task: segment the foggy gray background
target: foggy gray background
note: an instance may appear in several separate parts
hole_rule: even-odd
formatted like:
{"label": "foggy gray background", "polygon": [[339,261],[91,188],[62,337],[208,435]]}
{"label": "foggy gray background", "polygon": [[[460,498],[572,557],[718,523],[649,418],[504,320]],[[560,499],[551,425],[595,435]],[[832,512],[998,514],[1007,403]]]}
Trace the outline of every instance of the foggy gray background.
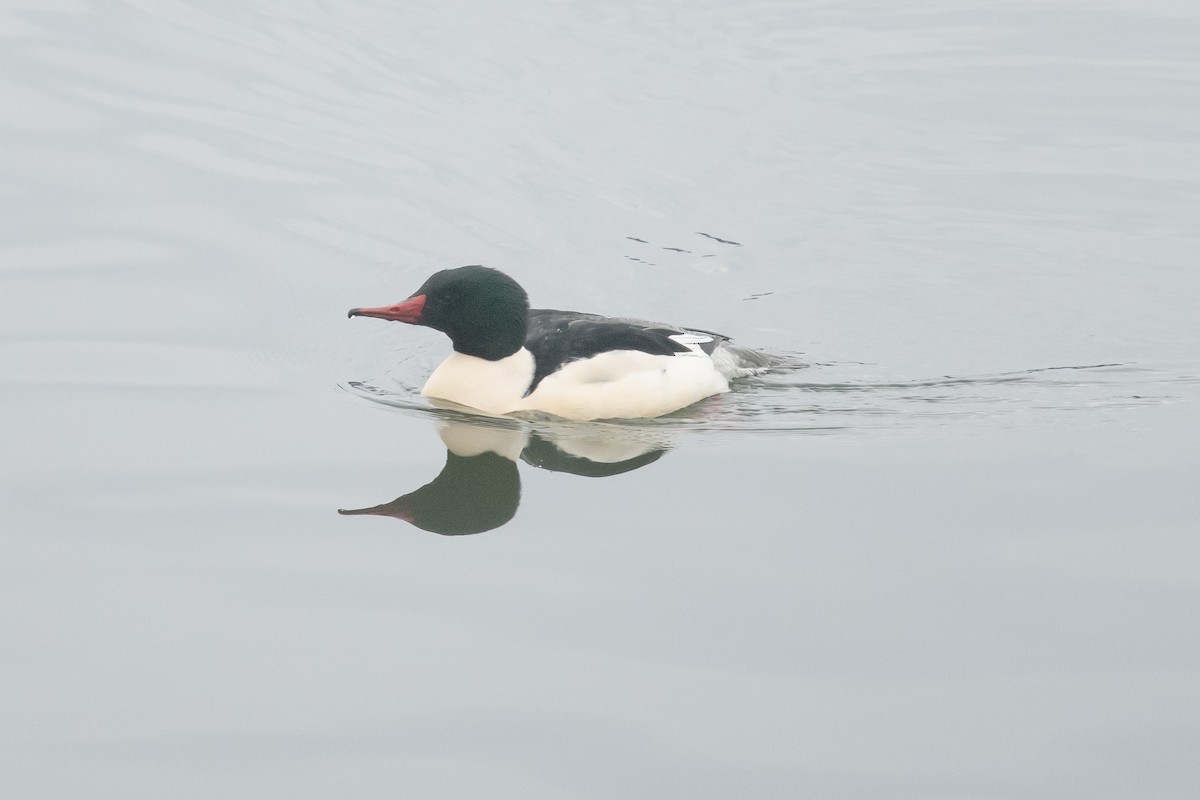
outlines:
{"label": "foggy gray background", "polygon": [[[0,794],[15,798],[963,798],[1194,798],[1200,791],[1200,542],[1200,72],[1200,8],[1193,3],[1055,2],[238,3],[2,1],[0,5],[0,549]],[[520,465],[522,504],[510,524],[476,536],[444,538],[392,519],[337,516],[336,509],[381,504],[431,481],[446,459],[437,424],[415,392],[449,344],[433,331],[344,318],[347,307],[399,301],[436,269],[472,262],[502,268],[524,283],[536,305],[660,319],[727,332],[746,345],[802,355],[813,368],[752,382],[664,422],[599,428],[668,445],[662,459],[624,475],[592,479]]]}

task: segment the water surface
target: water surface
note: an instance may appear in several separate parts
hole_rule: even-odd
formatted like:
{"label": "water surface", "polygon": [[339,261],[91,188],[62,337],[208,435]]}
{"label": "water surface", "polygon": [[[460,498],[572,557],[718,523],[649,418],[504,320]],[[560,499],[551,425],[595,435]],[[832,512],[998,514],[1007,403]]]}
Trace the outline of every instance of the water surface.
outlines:
{"label": "water surface", "polygon": [[[713,797],[1196,797],[1200,738],[1196,484],[1200,474],[1200,110],[1195,53],[1200,14],[1188,4],[801,3],[504,4],[15,2],[1,9],[0,429],[4,579],[0,583],[0,789],[6,797]],[[664,420],[577,426],[537,419],[498,424],[431,409],[416,390],[449,347],[434,331],[345,319],[346,308],[400,300],[437,268],[481,262],[516,275],[537,305],[660,319],[722,331],[747,345],[794,355],[810,367],[763,377]]]}

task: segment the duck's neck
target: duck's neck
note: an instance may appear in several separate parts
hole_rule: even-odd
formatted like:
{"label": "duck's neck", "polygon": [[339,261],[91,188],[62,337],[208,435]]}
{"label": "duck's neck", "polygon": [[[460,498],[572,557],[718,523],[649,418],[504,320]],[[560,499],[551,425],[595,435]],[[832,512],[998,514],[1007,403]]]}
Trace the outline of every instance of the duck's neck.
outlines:
{"label": "duck's neck", "polygon": [[435,369],[422,389],[423,395],[448,401],[492,414],[505,414],[519,409],[525,392],[531,383],[535,370],[534,357],[522,346],[513,355],[493,360],[457,352],[453,353]]}
{"label": "duck's neck", "polygon": [[528,322],[527,307],[518,303],[498,303],[467,313],[461,313],[448,323],[437,326],[449,336],[456,353],[491,361],[498,361],[513,356],[524,346]]}

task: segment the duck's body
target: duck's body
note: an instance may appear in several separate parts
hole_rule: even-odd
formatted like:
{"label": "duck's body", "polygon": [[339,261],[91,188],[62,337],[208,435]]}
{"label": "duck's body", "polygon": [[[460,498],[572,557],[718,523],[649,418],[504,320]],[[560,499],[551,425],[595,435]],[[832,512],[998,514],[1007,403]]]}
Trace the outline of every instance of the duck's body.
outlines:
{"label": "duck's body", "polygon": [[421,394],[496,415],[535,411],[577,420],[656,417],[684,408],[706,397],[729,390],[729,379],[760,372],[779,364],[779,359],[732,345],[723,335],[638,320],[545,309],[529,309],[525,291],[507,275],[485,267],[471,266],[437,272],[409,299],[390,307],[352,309],[349,316],[369,316],[427,326],[446,332],[456,351],[433,371]]}
{"label": "duck's body", "polygon": [[561,365],[534,385],[538,363],[529,349],[523,347],[515,354],[495,362],[455,352],[436,368],[422,389],[422,394],[499,415],[525,411],[539,411],[574,420],[656,417],[683,408],[711,395],[729,390],[727,379],[714,369],[710,358],[703,353],[669,356],[630,350],[609,351]]}

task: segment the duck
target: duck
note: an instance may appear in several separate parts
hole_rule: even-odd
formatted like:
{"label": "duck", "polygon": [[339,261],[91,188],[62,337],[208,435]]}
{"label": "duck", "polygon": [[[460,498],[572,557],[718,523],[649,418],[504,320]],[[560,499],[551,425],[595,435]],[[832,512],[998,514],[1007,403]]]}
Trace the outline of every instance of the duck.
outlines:
{"label": "duck", "polygon": [[637,319],[551,309],[532,309],[524,288],[506,273],[477,264],[437,271],[406,299],[388,306],[351,308],[347,316],[375,318],[431,328],[449,336],[454,352],[432,371],[420,393],[428,398],[497,417],[532,412],[573,420],[657,418],[691,406],[706,398],[729,391],[731,380],[764,372],[785,363],[781,358],[732,344],[730,337],[710,331]]}

